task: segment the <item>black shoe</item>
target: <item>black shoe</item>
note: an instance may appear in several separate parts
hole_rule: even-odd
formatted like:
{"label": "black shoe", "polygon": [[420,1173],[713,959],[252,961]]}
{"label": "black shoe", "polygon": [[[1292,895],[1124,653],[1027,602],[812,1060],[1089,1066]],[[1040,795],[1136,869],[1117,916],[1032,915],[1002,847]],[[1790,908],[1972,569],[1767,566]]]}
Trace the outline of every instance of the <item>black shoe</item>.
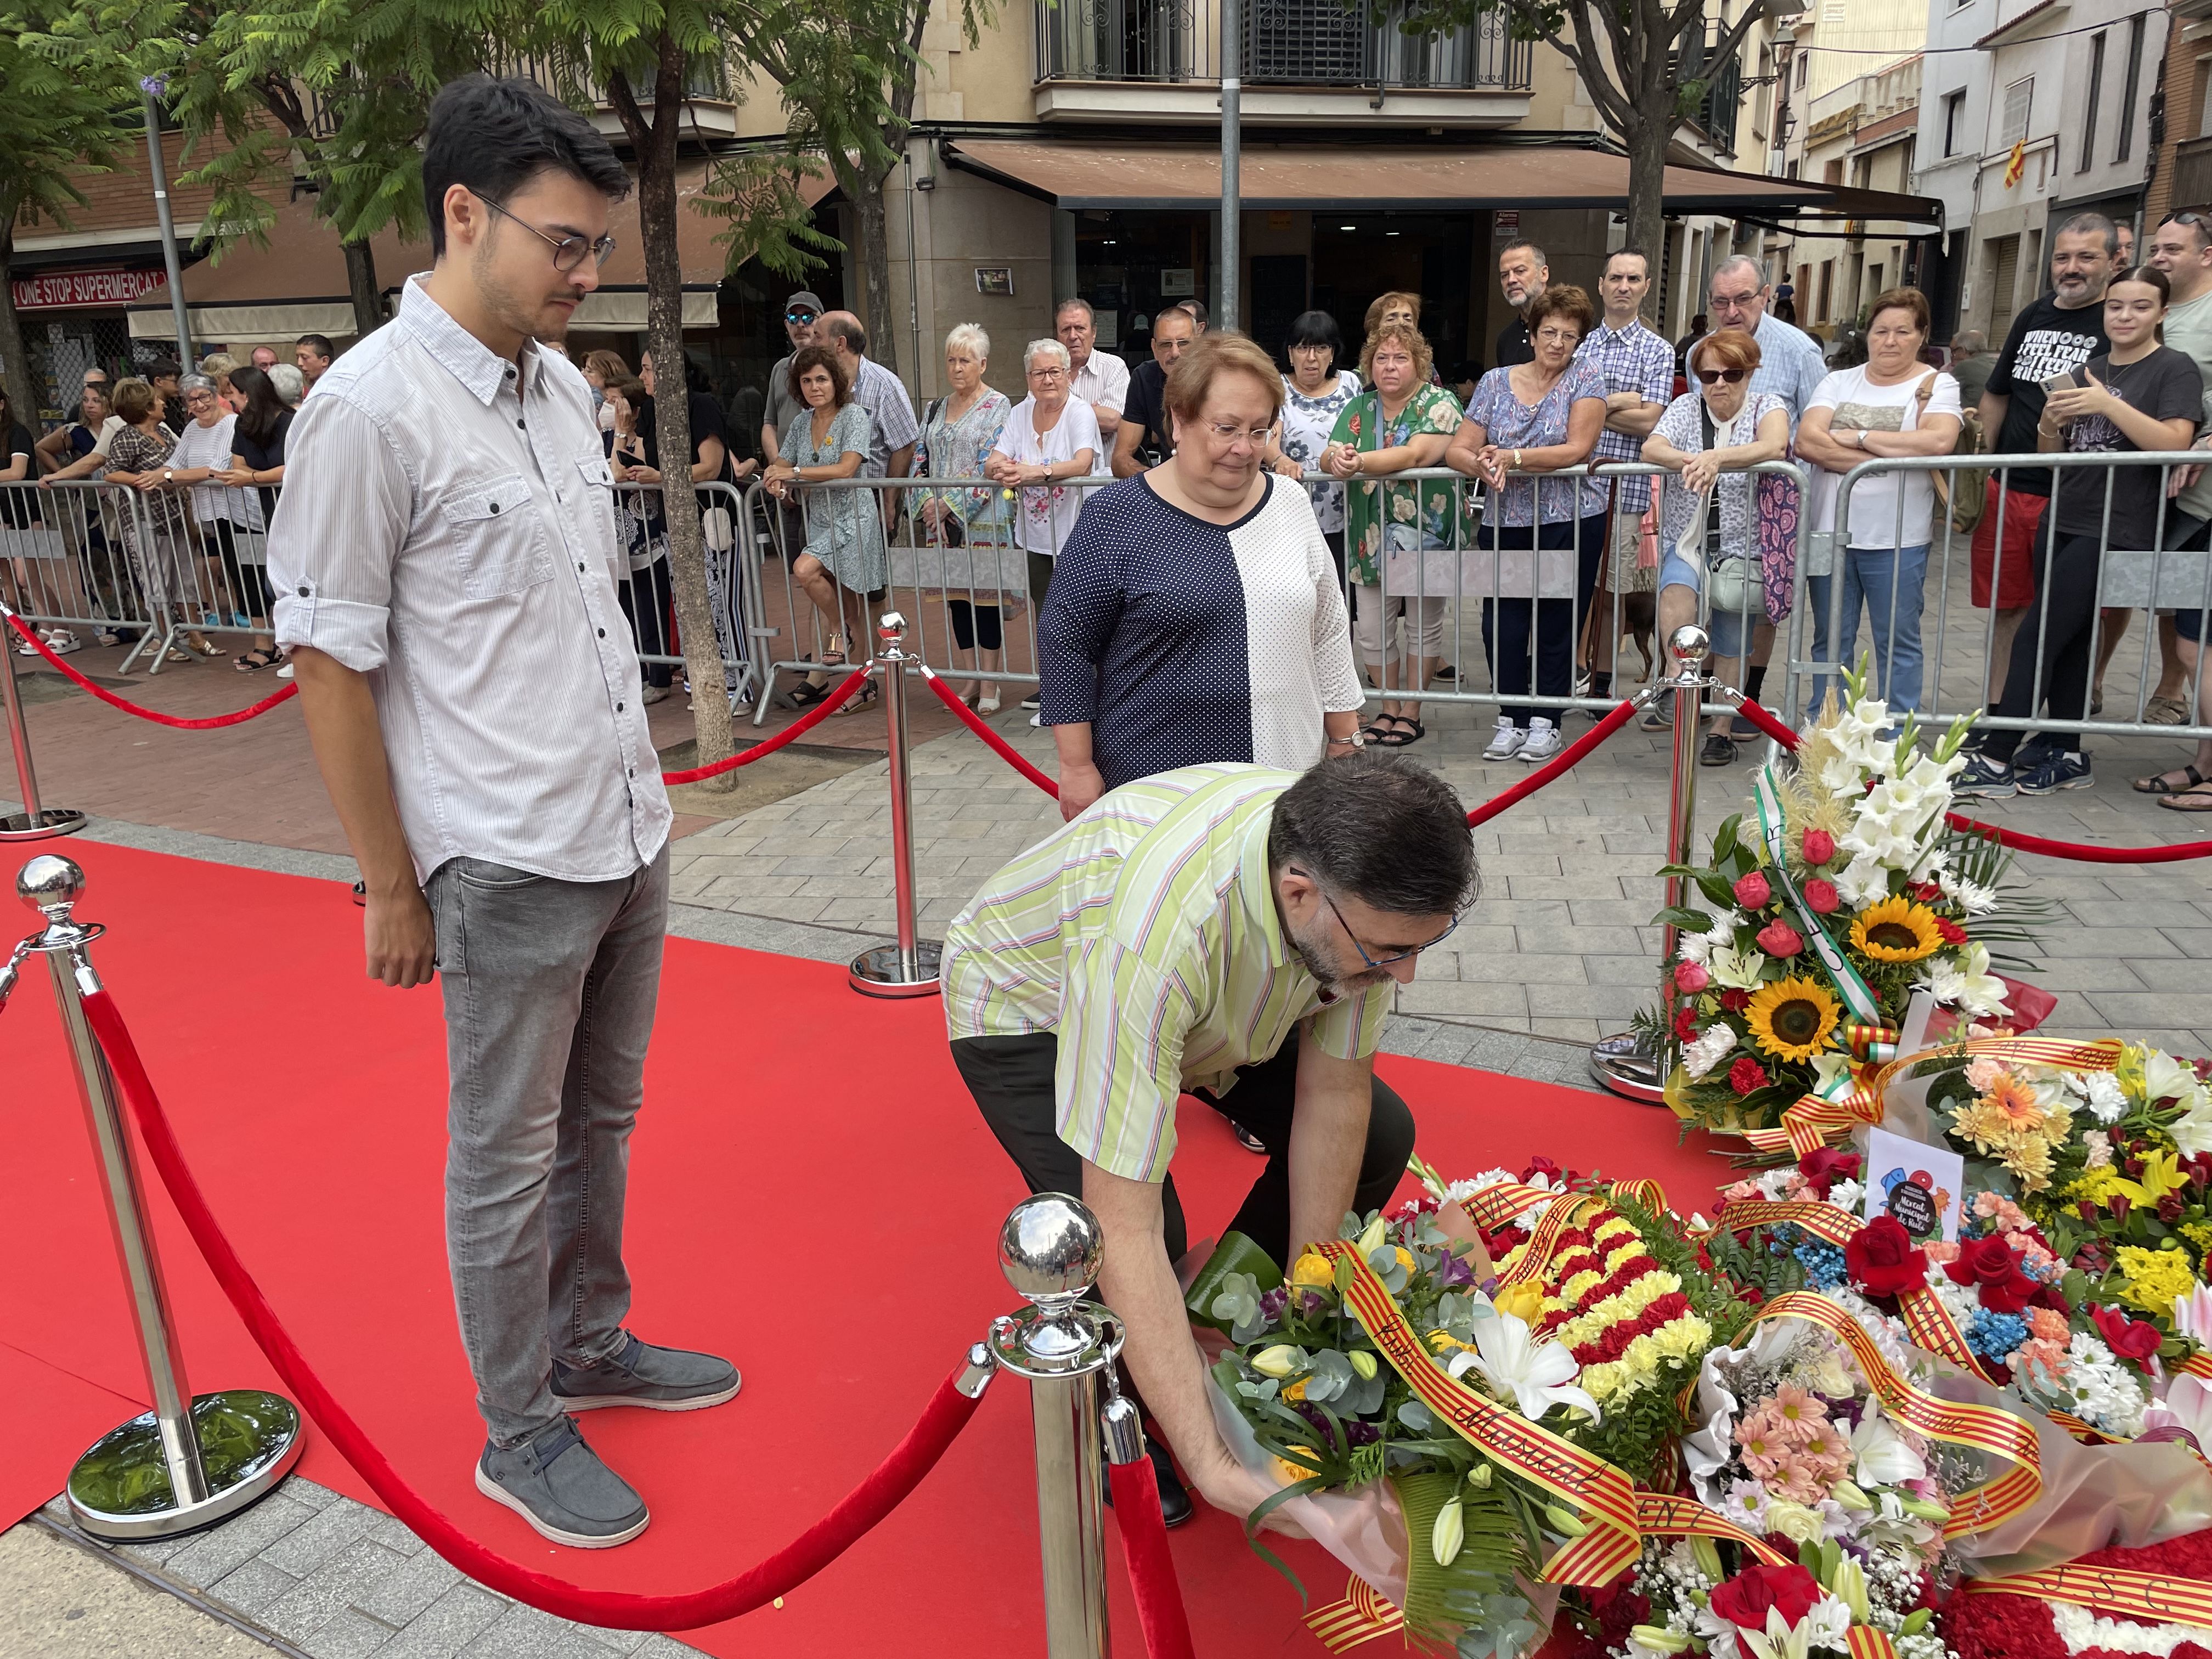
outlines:
{"label": "black shoe", "polygon": [[2094,787],[2092,764],[2087,756],[2077,751],[2052,753],[2032,772],[2022,771],[2015,762],[2019,793],[2023,794],[2043,795],[2062,791]]}
{"label": "black shoe", "polygon": [[2017,793],[2018,784],[2015,769],[2013,764],[1978,752],[1968,757],[1966,767],[1957,775],[1953,786],[1954,795],[1964,799],[1992,799],[2011,797]]}
{"label": "black shoe", "polygon": [[365,880],[358,880],[352,884],[351,893],[352,902],[357,906],[366,907],[366,886]]}
{"label": "black shoe", "polygon": [[1699,757],[1700,764],[1707,766],[1725,766],[1732,764],[1736,757],[1735,746],[1726,732],[1718,731],[1710,733],[1705,738]]}
{"label": "black shoe", "polygon": [[1231,1119],[1230,1127],[1237,1143],[1250,1153],[1266,1156],[1268,1149],[1261,1139],[1240,1123]]}
{"label": "black shoe", "polygon": [[[1194,1514],[1194,1504],[1175,1470],[1171,1456],[1164,1443],[1147,1437],[1147,1450],[1154,1468],[1164,1526],[1170,1530],[1187,1522]],[[1102,1488],[1108,1508],[1113,1507],[1111,1480],[1105,1460],[1102,1456]]]}

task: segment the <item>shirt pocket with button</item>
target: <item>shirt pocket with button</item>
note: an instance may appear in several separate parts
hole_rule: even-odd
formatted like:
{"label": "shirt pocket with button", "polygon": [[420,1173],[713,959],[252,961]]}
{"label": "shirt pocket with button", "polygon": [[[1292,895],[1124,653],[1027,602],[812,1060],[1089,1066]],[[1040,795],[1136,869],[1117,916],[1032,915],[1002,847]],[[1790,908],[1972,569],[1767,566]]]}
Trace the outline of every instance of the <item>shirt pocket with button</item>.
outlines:
{"label": "shirt pocket with button", "polygon": [[465,599],[480,601],[515,593],[552,577],[552,558],[530,485],[518,472],[455,494],[446,503],[446,515],[454,539]]}
{"label": "shirt pocket with button", "polygon": [[[578,457],[576,465],[582,483],[579,517],[586,532],[582,544],[613,564],[620,550],[615,499],[615,483],[609,459],[597,452]],[[641,504],[634,499],[629,504],[634,509]]]}

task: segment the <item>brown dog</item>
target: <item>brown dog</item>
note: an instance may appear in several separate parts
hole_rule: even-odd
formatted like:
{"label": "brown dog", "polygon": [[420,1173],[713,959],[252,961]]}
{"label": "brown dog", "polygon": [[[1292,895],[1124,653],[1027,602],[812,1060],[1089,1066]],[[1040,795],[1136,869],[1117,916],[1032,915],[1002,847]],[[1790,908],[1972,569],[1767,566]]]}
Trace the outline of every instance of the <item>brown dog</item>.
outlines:
{"label": "brown dog", "polygon": [[1644,665],[1639,683],[1650,683],[1655,665],[1654,639],[1656,619],[1656,593],[1650,592],[1631,592],[1621,596],[1623,629],[1643,655]]}

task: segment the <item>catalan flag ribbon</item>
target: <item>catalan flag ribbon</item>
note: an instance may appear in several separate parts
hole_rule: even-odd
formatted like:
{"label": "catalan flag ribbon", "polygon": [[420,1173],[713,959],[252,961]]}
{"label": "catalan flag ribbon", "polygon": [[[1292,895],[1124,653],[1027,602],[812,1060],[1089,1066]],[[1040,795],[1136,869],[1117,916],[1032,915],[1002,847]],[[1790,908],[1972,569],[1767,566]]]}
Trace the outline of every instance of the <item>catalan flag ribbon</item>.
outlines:
{"label": "catalan flag ribbon", "polygon": [[1404,1613],[1356,1574],[1351,1579],[1344,1599],[1312,1613],[1306,1621],[1310,1631],[1333,1653],[1342,1653],[1364,1644],[1403,1630]]}
{"label": "catalan flag ribbon", "polygon": [[1967,1580],[1960,1588],[1968,1593],[2002,1593],[2062,1601],[2147,1622],[2183,1624],[2212,1630],[2212,1583],[2108,1567],[2072,1564],[2035,1572],[1991,1579]]}

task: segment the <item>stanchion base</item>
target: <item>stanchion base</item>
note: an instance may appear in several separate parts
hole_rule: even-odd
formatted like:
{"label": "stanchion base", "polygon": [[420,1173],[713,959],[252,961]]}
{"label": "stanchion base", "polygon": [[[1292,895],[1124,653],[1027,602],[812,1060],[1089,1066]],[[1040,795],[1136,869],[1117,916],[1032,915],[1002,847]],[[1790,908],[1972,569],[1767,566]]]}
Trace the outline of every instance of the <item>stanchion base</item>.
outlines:
{"label": "stanchion base", "polygon": [[149,1411],[102,1436],[77,1462],[70,1472],[65,1492],[72,1518],[81,1529],[95,1537],[127,1542],[166,1538],[205,1528],[236,1516],[273,1490],[289,1473],[302,1449],[301,1420],[295,1406],[281,1395],[258,1389],[236,1389],[195,1396],[191,1413],[211,1490],[207,1499],[179,1507],[173,1500],[155,1416]]}
{"label": "stanchion base", "polygon": [[1644,1050],[1637,1036],[1624,1034],[1595,1044],[1590,1052],[1589,1066],[1595,1080],[1608,1091],[1626,1098],[1650,1104],[1664,1104],[1664,1076],[1662,1061]]}
{"label": "stanchion base", "polygon": [[849,965],[848,981],[852,988],[862,994],[887,1000],[939,995],[942,947],[940,942],[924,940],[915,944],[918,976],[909,980],[903,973],[899,948],[896,945],[877,947],[860,954]]}
{"label": "stanchion base", "polygon": [[33,841],[76,834],[87,827],[87,815],[73,808],[46,808],[35,814],[16,813],[0,815],[0,842]]}

